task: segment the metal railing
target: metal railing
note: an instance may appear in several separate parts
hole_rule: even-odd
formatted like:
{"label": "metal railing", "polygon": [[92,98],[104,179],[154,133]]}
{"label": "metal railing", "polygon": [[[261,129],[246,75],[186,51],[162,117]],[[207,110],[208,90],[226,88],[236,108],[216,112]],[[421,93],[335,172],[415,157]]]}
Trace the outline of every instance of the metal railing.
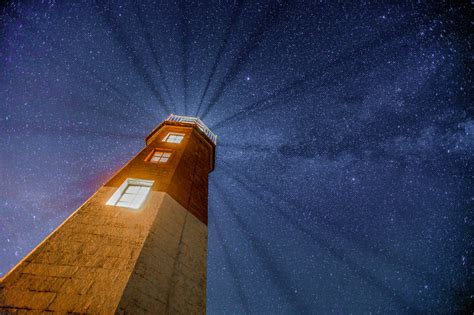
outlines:
{"label": "metal railing", "polygon": [[215,145],[217,141],[217,136],[202,122],[199,118],[190,116],[183,116],[172,114],[171,114],[167,117],[166,121],[170,121],[182,123],[186,123],[194,125],[196,125]]}

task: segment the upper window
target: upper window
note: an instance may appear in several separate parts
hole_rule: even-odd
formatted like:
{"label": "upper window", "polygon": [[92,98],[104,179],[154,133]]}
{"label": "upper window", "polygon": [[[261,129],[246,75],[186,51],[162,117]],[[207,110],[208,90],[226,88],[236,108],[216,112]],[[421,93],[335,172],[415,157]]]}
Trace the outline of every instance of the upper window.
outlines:
{"label": "upper window", "polygon": [[163,140],[163,141],[173,143],[179,143],[183,140],[184,136],[184,134],[179,133],[175,133],[171,132],[166,135],[166,136]]}
{"label": "upper window", "polygon": [[158,163],[166,163],[169,159],[171,155],[171,153],[170,152],[166,152],[160,151],[155,150],[149,160],[149,162]]}
{"label": "upper window", "polygon": [[135,209],[139,209],[144,202],[154,182],[155,181],[128,178],[117,190],[107,202],[106,204],[115,206],[124,207]]}

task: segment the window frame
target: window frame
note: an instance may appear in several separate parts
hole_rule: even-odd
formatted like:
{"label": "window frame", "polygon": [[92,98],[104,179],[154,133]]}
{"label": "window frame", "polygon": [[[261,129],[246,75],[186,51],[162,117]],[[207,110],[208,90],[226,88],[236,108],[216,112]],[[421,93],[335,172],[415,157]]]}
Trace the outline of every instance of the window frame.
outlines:
{"label": "window frame", "polygon": [[[162,148],[154,148],[147,156],[145,159],[146,162],[148,162],[156,164],[168,164],[172,158],[174,154],[175,153],[171,150],[169,150]],[[152,160],[157,152],[160,152],[164,154],[169,154],[169,155],[166,161],[162,161],[160,160],[164,157],[162,156],[161,156],[159,161],[152,161]]]}
{"label": "window frame", "polygon": [[[149,194],[154,183],[154,181],[150,180],[131,178],[127,178],[108,200],[106,203],[106,205],[132,209],[137,210],[141,208],[145,202]],[[122,205],[118,205],[119,201],[120,203],[122,198],[126,193],[129,186],[135,186],[144,187],[148,188],[144,195],[142,199],[138,204],[127,206]],[[136,196],[140,194],[139,193],[134,195]]]}
{"label": "window frame", "polygon": [[[185,134],[184,133],[174,132],[168,132],[167,135],[161,140],[164,142],[170,143],[179,144],[184,140],[185,136]],[[180,136],[182,137],[179,142],[172,141],[168,141],[168,140],[170,136]]]}

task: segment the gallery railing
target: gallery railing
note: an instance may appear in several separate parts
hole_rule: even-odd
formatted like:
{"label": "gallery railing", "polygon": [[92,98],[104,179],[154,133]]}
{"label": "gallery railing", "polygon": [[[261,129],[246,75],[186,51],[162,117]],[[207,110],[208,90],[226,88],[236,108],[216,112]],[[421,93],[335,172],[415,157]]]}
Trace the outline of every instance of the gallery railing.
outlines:
{"label": "gallery railing", "polygon": [[215,145],[217,141],[217,136],[202,122],[199,118],[190,116],[183,116],[172,114],[171,114],[167,117],[166,121],[172,121],[182,123],[186,123],[196,125]]}

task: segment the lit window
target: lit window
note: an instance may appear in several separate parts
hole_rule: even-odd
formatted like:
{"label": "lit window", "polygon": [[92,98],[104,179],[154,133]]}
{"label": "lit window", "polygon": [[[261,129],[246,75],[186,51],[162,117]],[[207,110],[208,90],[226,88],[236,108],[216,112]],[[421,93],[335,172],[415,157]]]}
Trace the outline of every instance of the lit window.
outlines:
{"label": "lit window", "polygon": [[144,202],[154,182],[155,181],[128,178],[117,190],[107,202],[106,204],[115,206],[124,207],[135,209],[139,209]]}
{"label": "lit window", "polygon": [[184,137],[184,134],[176,133],[168,133],[168,134],[163,140],[163,141],[173,143],[180,143]]}
{"label": "lit window", "polygon": [[149,161],[155,163],[166,163],[169,159],[171,155],[171,153],[169,152],[158,151],[154,151],[154,152]]}

